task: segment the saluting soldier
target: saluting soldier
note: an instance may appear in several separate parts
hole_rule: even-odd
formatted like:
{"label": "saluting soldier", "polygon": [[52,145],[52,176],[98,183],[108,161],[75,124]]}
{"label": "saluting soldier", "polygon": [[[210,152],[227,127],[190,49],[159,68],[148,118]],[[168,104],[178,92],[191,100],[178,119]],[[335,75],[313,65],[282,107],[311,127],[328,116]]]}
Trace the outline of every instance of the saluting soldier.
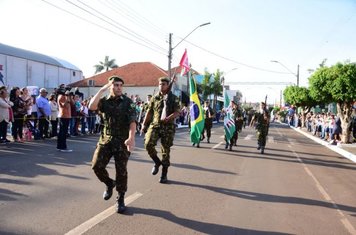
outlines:
{"label": "saluting soldier", "polygon": [[256,123],[256,128],[258,141],[258,145],[257,149],[260,150],[263,155],[266,143],[266,139],[268,132],[270,116],[268,110],[266,109],[266,105],[263,101],[260,104],[260,109],[257,113],[256,111],[254,115],[252,118],[250,125],[251,127],[255,125]]}
{"label": "saluting soldier", "polygon": [[[159,171],[159,168],[162,164],[162,171],[159,183],[167,183],[167,178],[168,168],[170,165],[170,148],[173,144],[175,132],[175,118],[179,116],[180,109],[178,96],[176,96],[170,91],[169,86],[170,80],[166,77],[159,78],[159,93],[153,96],[149,104],[142,127],[142,132],[146,132],[145,137],[145,148],[151,158],[154,162],[154,166],[151,171],[152,175],[156,175]],[[161,146],[162,160],[159,159],[155,147],[159,138],[161,138]]]}
{"label": "saluting soldier", "polygon": [[[106,189],[103,195],[104,200],[108,200],[112,197],[113,189],[115,186],[118,193],[116,208],[117,213],[123,213],[126,209],[124,201],[125,192],[127,191],[127,180],[128,176],[127,169],[127,164],[130,154],[133,150],[135,143],[136,117],[136,111],[134,102],[122,93],[124,83],[123,79],[117,76],[113,76],[108,79],[108,83],[101,88],[91,100],[89,106],[89,110],[98,110],[103,123],[103,127],[101,133],[92,161],[92,168],[100,181],[106,184]],[[116,175],[115,180],[110,178],[106,167],[112,157],[114,157],[115,163]],[[108,88],[110,93],[108,97],[101,97]]]}

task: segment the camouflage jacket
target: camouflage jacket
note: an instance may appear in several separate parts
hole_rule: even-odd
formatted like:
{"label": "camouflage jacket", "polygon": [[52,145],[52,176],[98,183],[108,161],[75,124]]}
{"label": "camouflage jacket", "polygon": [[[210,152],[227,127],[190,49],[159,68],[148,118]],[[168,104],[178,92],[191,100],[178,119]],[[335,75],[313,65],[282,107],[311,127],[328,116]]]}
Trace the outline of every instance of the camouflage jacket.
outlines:
{"label": "camouflage jacket", "polygon": [[130,127],[131,122],[136,122],[136,111],[135,104],[126,96],[122,95],[117,97],[105,97],[101,98],[98,104],[98,109],[101,119],[103,126],[99,143],[105,144],[109,141],[114,137],[124,140],[128,139]]}
{"label": "camouflage jacket", "polygon": [[[158,126],[162,124],[161,119],[161,117],[164,105],[164,96],[160,93],[159,93],[152,97],[152,98],[148,106],[147,112],[150,112],[152,115],[152,121],[151,125]],[[173,113],[175,112],[179,112],[180,111],[179,98],[176,96],[171,92],[170,91],[167,95],[166,107],[167,109],[166,111],[167,117]],[[172,121],[168,124],[174,124],[174,120],[170,120]]]}
{"label": "camouflage jacket", "polygon": [[256,117],[254,117],[256,121],[256,129],[258,129],[267,128],[269,125],[269,118],[270,116],[268,111],[266,110],[262,111],[264,112],[260,112],[260,111],[255,113],[254,116]]}

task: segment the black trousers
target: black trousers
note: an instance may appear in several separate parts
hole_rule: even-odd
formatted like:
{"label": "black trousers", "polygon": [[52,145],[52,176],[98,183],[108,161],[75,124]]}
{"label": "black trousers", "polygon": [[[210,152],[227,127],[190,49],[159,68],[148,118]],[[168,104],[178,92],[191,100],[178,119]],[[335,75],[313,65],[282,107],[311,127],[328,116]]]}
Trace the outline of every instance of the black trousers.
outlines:
{"label": "black trousers", "polygon": [[7,135],[7,128],[8,124],[4,119],[1,123],[0,121],[0,140],[5,140]]}
{"label": "black trousers", "polygon": [[66,142],[68,130],[69,125],[70,121],[71,118],[59,118],[59,131],[57,139],[57,149],[67,149],[67,145]]}

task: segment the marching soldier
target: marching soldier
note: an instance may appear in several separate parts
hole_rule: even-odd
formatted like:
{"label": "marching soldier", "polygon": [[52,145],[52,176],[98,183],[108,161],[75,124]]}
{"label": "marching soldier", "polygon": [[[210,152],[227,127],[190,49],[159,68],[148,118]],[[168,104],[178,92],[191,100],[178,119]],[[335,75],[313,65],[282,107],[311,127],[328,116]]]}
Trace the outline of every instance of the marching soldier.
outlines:
{"label": "marching soldier", "polygon": [[[142,132],[147,131],[145,135],[145,148],[151,158],[154,162],[154,166],[151,171],[152,175],[157,175],[159,168],[162,164],[162,171],[159,183],[167,183],[167,176],[168,168],[170,165],[170,148],[173,144],[175,132],[175,118],[179,116],[180,107],[178,97],[176,96],[170,91],[169,86],[170,80],[166,77],[159,78],[159,93],[152,97],[145,116],[142,127]],[[162,160],[159,159],[155,147],[159,138],[161,138],[161,144]],[[149,125],[149,123],[152,117],[152,121]]]}
{"label": "marching soldier", "polygon": [[206,130],[207,142],[208,143],[210,143],[211,131],[211,129],[213,125],[213,119],[215,115],[214,111],[213,110],[210,106],[209,101],[205,101],[204,104],[204,116],[205,120],[203,133],[202,134],[202,139],[200,140],[204,140],[205,136],[204,134]]}
{"label": "marching soldier", "polygon": [[[92,168],[100,181],[106,184],[106,189],[103,195],[104,200],[107,200],[111,198],[113,191],[114,186],[118,192],[116,207],[117,213],[123,213],[126,209],[124,201],[125,192],[127,191],[127,180],[128,176],[127,169],[127,164],[130,154],[134,147],[135,143],[136,117],[136,111],[134,102],[122,93],[122,88],[124,83],[123,79],[117,76],[113,76],[108,79],[108,83],[101,88],[91,100],[89,106],[90,110],[98,110],[102,121],[103,121],[103,127],[100,138],[93,156],[92,164]],[[116,178],[115,180],[111,179],[106,169],[106,167],[112,157],[113,156],[115,160]],[[102,95],[108,88],[111,94],[107,97],[101,97]]]}
{"label": "marching soldier", "polygon": [[268,133],[269,123],[270,116],[268,110],[266,109],[266,105],[263,101],[260,104],[260,110],[253,115],[250,125],[251,127],[255,125],[256,123],[256,128],[258,141],[258,145],[257,149],[260,150],[263,155],[266,143],[266,138]]}
{"label": "marching soldier", "polygon": [[243,121],[243,113],[239,105],[234,102],[233,101],[234,105],[233,112],[234,113],[236,129],[234,136],[234,146],[237,146],[238,134],[238,133],[242,131]]}

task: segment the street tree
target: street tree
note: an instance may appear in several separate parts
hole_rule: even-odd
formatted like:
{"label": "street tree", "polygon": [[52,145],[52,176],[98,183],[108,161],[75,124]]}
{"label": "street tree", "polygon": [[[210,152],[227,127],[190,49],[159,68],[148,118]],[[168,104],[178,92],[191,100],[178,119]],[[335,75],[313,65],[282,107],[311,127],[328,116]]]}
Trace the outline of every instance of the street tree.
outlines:
{"label": "street tree", "polygon": [[115,59],[113,59],[109,60],[109,56],[105,56],[105,57],[104,61],[99,61],[99,63],[100,64],[94,65],[95,70],[95,74],[99,73],[104,70],[107,71],[109,71],[109,69],[112,69],[120,67],[116,64]]}
{"label": "street tree", "polygon": [[222,74],[219,69],[213,74],[210,73],[206,70],[205,72],[201,87],[202,89],[202,95],[204,100],[209,99],[207,98],[211,95],[213,95],[213,104],[212,108],[215,110],[217,103],[217,97],[221,95],[222,95],[223,87],[221,83],[221,80]]}
{"label": "street tree", "polygon": [[284,95],[285,102],[286,102],[294,106],[300,107],[302,111],[302,127],[305,127],[305,124],[306,116],[310,111],[312,107],[314,107],[317,103],[315,99],[310,95],[310,91],[309,89],[305,87],[293,86],[288,86],[284,91],[283,95]]}
{"label": "street tree", "polygon": [[341,119],[342,131],[342,142],[349,143],[350,137],[350,133],[349,128],[351,124],[352,105],[356,98],[356,63],[345,62],[343,63],[338,63],[330,67],[322,67],[316,70],[316,72],[309,78],[310,92],[311,96],[317,101],[326,103],[333,102],[337,103],[337,109],[338,115]]}

